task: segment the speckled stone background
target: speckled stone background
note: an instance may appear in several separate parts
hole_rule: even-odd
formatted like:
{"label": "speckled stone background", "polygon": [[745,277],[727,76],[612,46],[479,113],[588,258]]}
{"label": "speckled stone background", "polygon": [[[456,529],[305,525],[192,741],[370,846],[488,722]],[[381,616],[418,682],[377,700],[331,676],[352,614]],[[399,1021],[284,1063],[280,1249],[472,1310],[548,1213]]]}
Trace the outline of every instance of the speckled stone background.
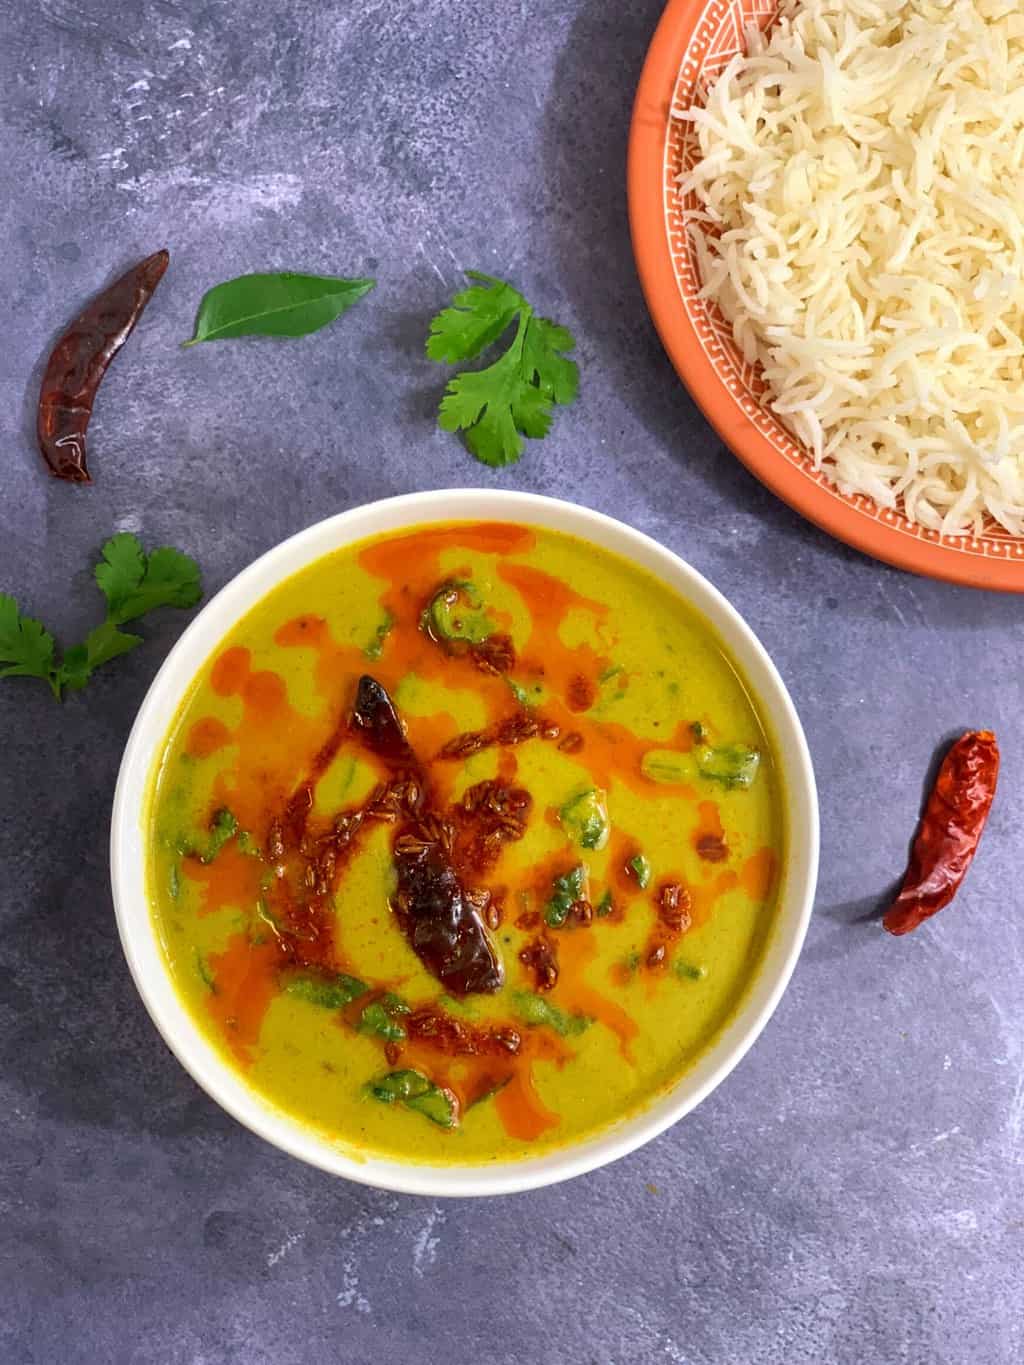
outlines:
{"label": "speckled stone background", "polygon": [[[0,429],[3,476],[0,584],[71,642],[97,618],[89,565],[115,526],[194,553],[213,591],[267,547],[324,515],[383,494],[471,483],[565,495],[627,519],[691,560],[748,616],[777,661],[804,718],[822,789],[823,857],[817,909],[804,956],[774,1022],[728,1082],[675,1130],[616,1166],[562,1187],[493,1202],[447,1203],[377,1193],[306,1169],[242,1130],[199,1091],[161,1043],[132,988],[116,937],[107,877],[106,833],[118,758],[138,702],[186,618],[170,611],[143,625],[147,644],[58,709],[39,683],[0,683],[0,1257],[0,1360],[4,1364],[395,1365],[440,1359],[484,1365],[820,1365],[1008,1365],[1024,1358],[1024,925],[1022,879],[1021,603],[907,577],[834,544],[774,500],[725,452],[676,381],[648,321],[630,258],[623,166],[632,95],[659,0],[31,0],[0,0]],[[421,357],[425,325],[470,265],[507,275],[579,336],[582,399],[512,472],[487,472],[432,423],[443,374]],[[910,940],[885,937],[872,917],[900,873],[935,747],[966,725],[994,725],[1006,755],[999,801],[968,886],[956,906]],[[83,300],[134,259],[166,244],[173,264],[141,326],[108,375],[91,429],[95,487],[61,486],[45,477],[31,437],[40,366],[58,329]],[[202,291],[234,273],[273,268],[378,275],[379,291],[332,330],[300,341],[235,343],[180,351]]]}

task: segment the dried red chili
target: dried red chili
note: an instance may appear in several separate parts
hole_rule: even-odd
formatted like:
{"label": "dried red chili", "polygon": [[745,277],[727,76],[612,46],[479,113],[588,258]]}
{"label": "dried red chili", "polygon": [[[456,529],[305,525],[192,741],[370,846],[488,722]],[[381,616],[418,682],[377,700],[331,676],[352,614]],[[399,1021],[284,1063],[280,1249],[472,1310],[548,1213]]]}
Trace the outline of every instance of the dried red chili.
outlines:
{"label": "dried red chili", "polygon": [[466,891],[453,858],[454,828],[431,808],[425,775],[407,737],[405,727],[385,687],[366,674],[359,681],[350,723],[352,732],[394,771],[404,798],[400,804],[387,803],[393,784],[381,789],[380,803],[369,807],[367,813],[397,823],[392,853],[399,882],[392,907],[410,945],[430,972],[452,993],[495,992],[505,981],[502,961],[491,943],[474,893]]}
{"label": "dried red chili", "polygon": [[882,920],[886,930],[895,935],[906,934],[952,901],[974,857],[995,794],[999,767],[999,749],[992,731],[969,731],[956,741],[945,756],[926,806],[913,844],[909,865],[900,893]]}
{"label": "dried red chili", "polygon": [[128,338],[165,271],[169,260],[168,251],[161,250],[141,261],[90,302],[65,331],[52,351],[43,378],[38,409],[37,428],[40,449],[52,476],[68,481],[90,483],[86,457],[86,433],[97,391],[109,364]]}
{"label": "dried red chili", "polygon": [[[415,848],[396,841],[394,859],[399,883],[392,906],[413,950],[432,974],[454,995],[497,991],[505,981],[502,963],[490,941],[480,913],[468,898],[443,845],[420,839]],[[421,827],[412,826],[408,832],[421,835]]]}

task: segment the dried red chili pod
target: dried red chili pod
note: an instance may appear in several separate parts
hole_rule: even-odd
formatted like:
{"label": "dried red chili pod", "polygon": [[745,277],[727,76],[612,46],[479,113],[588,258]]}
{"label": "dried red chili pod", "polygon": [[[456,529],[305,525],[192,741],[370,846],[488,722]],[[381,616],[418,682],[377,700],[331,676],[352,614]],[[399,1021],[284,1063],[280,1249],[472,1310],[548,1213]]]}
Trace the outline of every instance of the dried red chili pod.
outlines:
{"label": "dried red chili pod", "polygon": [[[386,688],[370,675],[360,677],[349,724],[362,743],[393,769],[402,770],[400,785],[405,801],[404,813],[414,818],[396,828],[392,851],[399,884],[392,908],[415,953],[445,987],[454,994],[497,991],[505,981],[502,963],[487,934],[485,924],[472,896],[468,896],[452,859],[452,826],[432,809],[421,765],[407,738],[406,728]],[[371,807],[369,812],[381,819],[386,812]],[[397,804],[391,814],[398,816]]]}
{"label": "dried red chili pod", "polygon": [[375,753],[389,763],[403,764],[411,768],[418,765],[407,739],[404,725],[386,689],[373,676],[363,675],[359,680],[350,722],[352,729],[360,733],[364,743]]}
{"label": "dried red chili pod", "polygon": [[999,767],[999,749],[992,731],[969,731],[953,744],[943,760],[913,843],[909,865],[901,891],[883,919],[883,927],[894,935],[906,934],[952,901],[974,857],[995,794]]}
{"label": "dried red chili pod", "polygon": [[38,442],[44,459],[53,477],[74,482],[90,483],[86,454],[86,433],[98,387],[109,365],[130,334],[168,266],[169,253],[162,249],[138,263],[90,302],[63,333],[50,356],[42,381],[37,420]]}
{"label": "dried red chili pod", "polygon": [[427,968],[452,994],[489,993],[499,990],[505,980],[503,966],[487,934],[481,915],[466,895],[454,867],[440,846],[428,843],[427,852],[403,856],[397,841],[394,853],[398,887],[393,909],[413,949]]}

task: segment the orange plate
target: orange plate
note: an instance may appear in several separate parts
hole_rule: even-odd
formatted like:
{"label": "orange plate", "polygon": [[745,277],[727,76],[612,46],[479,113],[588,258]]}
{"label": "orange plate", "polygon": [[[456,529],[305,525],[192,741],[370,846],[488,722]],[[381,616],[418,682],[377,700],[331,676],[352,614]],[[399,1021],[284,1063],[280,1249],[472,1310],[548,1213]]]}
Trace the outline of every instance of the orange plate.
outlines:
{"label": "orange plate", "polygon": [[950,538],[914,525],[899,513],[883,509],[862,495],[845,496],[814,468],[809,455],[762,404],[764,386],[758,369],[745,364],[732,339],[731,330],[713,303],[699,299],[698,265],[682,223],[674,177],[695,158],[689,126],[669,118],[670,107],[687,107],[704,96],[708,86],[743,43],[742,30],[753,21],[765,28],[777,13],[777,0],[669,0],[652,42],[638,88],[630,134],[628,180],[629,210],[635,257],[650,312],[676,370],[723,440],[761,481],[797,511],[835,537],[879,559],[917,573],[975,587],[1024,592],[1024,542],[994,526],[979,537]]}

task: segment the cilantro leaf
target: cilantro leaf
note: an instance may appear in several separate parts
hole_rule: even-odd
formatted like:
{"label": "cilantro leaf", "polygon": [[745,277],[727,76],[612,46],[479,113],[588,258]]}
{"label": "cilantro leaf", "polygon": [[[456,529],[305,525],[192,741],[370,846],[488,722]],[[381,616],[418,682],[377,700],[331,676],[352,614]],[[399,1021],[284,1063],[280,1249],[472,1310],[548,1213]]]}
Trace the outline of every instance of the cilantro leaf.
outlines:
{"label": "cilantro leaf", "polygon": [[91,631],[84,642],[67,650],[57,671],[58,685],[66,687],[70,690],[81,690],[87,683],[94,669],[105,663],[130,651],[142,643],[142,637],[121,631],[109,620]]}
{"label": "cilantro leaf", "polygon": [[460,372],[449,383],[439,408],[439,426],[448,431],[462,431],[468,448],[481,462],[497,468],[517,461],[523,450],[522,436],[539,440],[550,430],[553,405],[573,403],[578,393],[579,374],[577,364],[564,354],[576,347],[571,332],[547,319],[536,317],[524,297],[503,281],[475,272],[467,272],[472,279],[486,282],[486,286],[473,286],[454,297],[452,305],[433,318],[426,354],[433,360],[452,362],[474,358],[499,339],[517,316],[516,334],[501,358],[481,370]]}
{"label": "cilantro leaf", "polygon": [[0,593],[0,677],[29,676],[45,680],[58,701],[64,688],[74,691],[85,687],[96,668],[136,648],[143,641],[140,636],[121,630],[119,626],[163,605],[190,607],[202,596],[199,568],[191,558],[172,548],[159,548],[147,556],[137,538],[128,532],[112,536],[103,546],[101,562],[95,567],[95,578],[107,602],[106,619],[87,634],[85,641],[66,650],[58,664],[53,638],[36,619],[21,616],[15,598]]}
{"label": "cilantro leaf", "polygon": [[524,342],[523,368],[529,382],[555,403],[562,405],[571,404],[577,397],[579,381],[578,365],[561,353],[575,350],[575,340],[569,330],[543,318],[533,317]]}
{"label": "cilantro leaf", "polygon": [[194,605],[201,596],[200,574],[195,561],[175,549],[164,547],[156,549],[147,557],[136,537],[128,533],[120,533],[107,541],[103,548],[103,560],[95,569],[96,580],[107,599],[109,620],[117,624],[124,624],[160,606],[171,605],[184,608]]}
{"label": "cilantro leaf", "polygon": [[107,600],[108,614],[113,618],[122,604],[138,587],[144,575],[146,564],[144,552],[137,537],[127,531],[113,535],[103,546],[101,562],[95,567],[94,574],[97,583]]}
{"label": "cilantro leaf", "polygon": [[467,271],[468,278],[486,282],[489,287],[473,286],[455,295],[451,307],[444,309],[432,319],[425,351],[429,358],[438,362],[451,363],[474,358],[499,338],[520,311],[528,307],[524,297],[503,281],[476,271]]}
{"label": "cilantro leaf", "polygon": [[0,593],[0,678],[21,676],[42,678],[52,685],[51,679],[54,651],[54,640],[37,619],[20,615],[16,600],[8,595]]}

